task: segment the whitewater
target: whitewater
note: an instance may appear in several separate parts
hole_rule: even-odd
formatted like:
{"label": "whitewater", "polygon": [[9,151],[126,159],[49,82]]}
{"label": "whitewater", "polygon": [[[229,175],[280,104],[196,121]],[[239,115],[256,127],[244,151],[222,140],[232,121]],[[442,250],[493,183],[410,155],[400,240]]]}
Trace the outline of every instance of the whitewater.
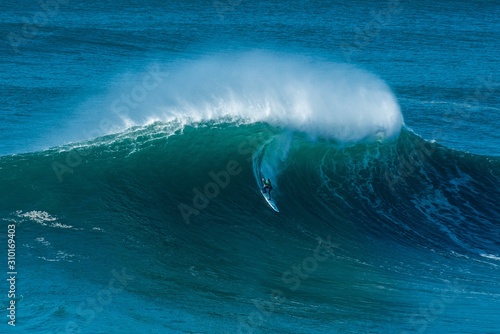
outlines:
{"label": "whitewater", "polygon": [[[0,333],[309,333],[499,333],[500,189],[498,69],[499,9],[495,2],[370,1],[366,2],[310,1],[132,2],[51,2],[4,4],[0,24],[5,36],[0,65],[0,244],[5,250],[3,264]],[[273,180],[273,198],[281,212],[272,211],[260,193],[262,175]],[[8,37],[23,36],[22,44]]]}

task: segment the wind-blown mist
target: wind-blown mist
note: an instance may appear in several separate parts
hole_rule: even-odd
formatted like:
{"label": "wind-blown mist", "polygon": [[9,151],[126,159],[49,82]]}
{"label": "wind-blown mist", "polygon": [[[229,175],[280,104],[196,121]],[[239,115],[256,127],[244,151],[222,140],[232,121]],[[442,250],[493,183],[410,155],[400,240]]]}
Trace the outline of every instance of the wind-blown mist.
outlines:
{"label": "wind-blown mist", "polygon": [[390,89],[382,80],[371,74],[344,64],[329,63],[285,55],[277,55],[260,52],[253,52],[229,56],[216,56],[170,64],[167,79],[156,89],[150,92],[147,99],[133,112],[121,114],[121,121],[128,126],[143,125],[156,121],[190,123],[224,120],[237,121],[243,123],[265,122],[272,125],[305,132],[313,137],[319,136],[347,142],[355,142],[363,140],[379,140],[392,137],[398,134],[403,123],[403,118],[398,104]]}

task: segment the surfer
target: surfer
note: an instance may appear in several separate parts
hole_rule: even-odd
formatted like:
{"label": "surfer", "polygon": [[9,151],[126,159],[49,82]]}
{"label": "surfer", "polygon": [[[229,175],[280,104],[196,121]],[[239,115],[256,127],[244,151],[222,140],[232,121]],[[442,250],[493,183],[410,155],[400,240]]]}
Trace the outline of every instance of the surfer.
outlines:
{"label": "surfer", "polygon": [[262,193],[268,193],[268,199],[271,200],[271,191],[272,189],[271,180],[268,178],[266,181],[263,177],[262,180],[263,184],[264,184],[262,189]]}

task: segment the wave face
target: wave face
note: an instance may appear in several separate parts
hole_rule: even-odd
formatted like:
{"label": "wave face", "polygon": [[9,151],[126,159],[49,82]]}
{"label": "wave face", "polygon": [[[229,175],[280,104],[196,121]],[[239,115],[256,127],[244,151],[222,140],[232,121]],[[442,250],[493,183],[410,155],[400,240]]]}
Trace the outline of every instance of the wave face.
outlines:
{"label": "wave face", "polygon": [[[283,329],[283,323],[306,317],[325,330],[333,323],[348,332],[357,332],[356,322],[363,321],[379,331],[393,332],[395,328],[419,329],[429,324],[414,306],[432,302],[436,296],[419,289],[423,281],[432,290],[448,295],[440,304],[452,309],[451,296],[456,300],[465,294],[464,286],[481,291],[492,298],[473,297],[473,302],[495,307],[495,282],[488,280],[478,287],[474,281],[487,277],[489,270],[498,270],[500,213],[497,203],[500,196],[500,159],[452,150],[421,138],[405,127],[392,142],[365,141],[347,146],[337,140],[322,137],[312,138],[310,133],[261,122],[251,123],[202,121],[192,125],[158,122],[87,142],[34,153],[1,157],[0,188],[10,190],[1,194],[0,207],[5,221],[16,222],[25,267],[44,264],[47,275],[58,275],[68,284],[68,292],[77,294],[85,285],[91,292],[111,280],[110,268],[124,268],[130,277],[140,278],[141,284],[130,283],[122,294],[113,295],[114,300],[130,305],[129,317],[137,317],[143,312],[132,305],[148,302],[158,306],[162,311],[149,310],[151,315],[133,324],[162,330],[154,319],[167,309],[177,319],[195,319],[187,323],[168,323],[169,331],[202,330],[209,322],[213,331],[262,333]],[[68,324],[57,320],[61,314],[78,314],[80,319],[70,325],[87,332],[106,326],[102,317],[90,317],[91,308],[77,299],[55,301],[49,317],[42,318],[34,300],[27,309],[33,320],[26,319],[25,325],[64,330]],[[280,210],[278,215],[269,208],[260,194],[255,177],[259,172],[273,179],[273,195]],[[436,321],[433,328],[444,329],[447,321]],[[36,294],[35,288],[25,285],[25,295]],[[343,324],[346,317],[352,320],[352,324]],[[315,312],[315,305],[321,305],[321,312]],[[455,319],[451,311],[444,318]]]}
{"label": "wave face", "polygon": [[[500,333],[500,208],[500,131],[499,1],[408,1],[283,0],[97,1],[36,0],[1,3],[0,24],[2,35],[0,71],[0,240],[3,275],[0,286],[0,333],[67,334],[251,334],[494,334]],[[8,325],[9,305],[6,254],[8,224],[16,227],[16,329]],[[270,209],[259,191],[259,176],[271,177],[279,214]]]}

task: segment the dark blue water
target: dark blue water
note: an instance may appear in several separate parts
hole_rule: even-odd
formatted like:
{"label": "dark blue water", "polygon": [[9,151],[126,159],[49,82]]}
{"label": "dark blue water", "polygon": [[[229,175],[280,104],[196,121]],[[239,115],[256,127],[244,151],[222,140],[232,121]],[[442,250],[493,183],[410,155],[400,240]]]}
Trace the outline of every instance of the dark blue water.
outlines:
{"label": "dark blue water", "polygon": [[[215,1],[77,2],[55,1],[1,3],[0,24],[3,37],[0,67],[0,189],[1,241],[4,247],[1,333],[499,333],[500,223],[499,95],[500,7],[499,1]],[[273,179],[273,197],[281,213],[272,212],[258,191],[260,174]],[[15,275],[8,266],[9,242],[15,245]]]}

